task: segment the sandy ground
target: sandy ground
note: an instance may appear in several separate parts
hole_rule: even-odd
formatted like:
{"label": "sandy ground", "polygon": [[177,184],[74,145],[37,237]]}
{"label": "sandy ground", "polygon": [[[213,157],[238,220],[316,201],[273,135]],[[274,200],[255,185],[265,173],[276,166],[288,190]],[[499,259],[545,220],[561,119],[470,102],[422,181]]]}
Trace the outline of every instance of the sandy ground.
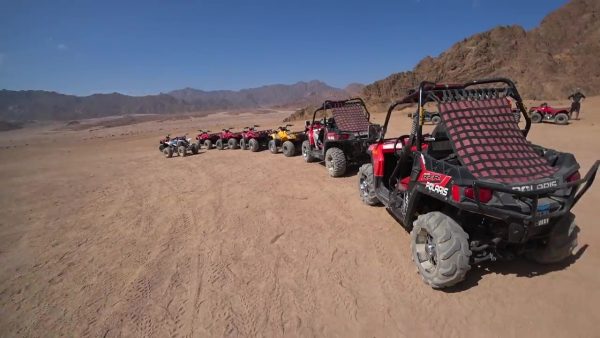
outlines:
{"label": "sandy ground", "polygon": [[[321,164],[305,164],[301,157],[289,158],[264,152],[213,150],[185,158],[166,159],[157,151],[158,139],[165,134],[191,133],[198,128],[239,127],[257,122],[266,127],[276,127],[286,113],[259,115],[217,115],[180,121],[152,122],[93,131],[53,132],[51,126],[0,133],[0,145],[0,336],[196,336],[445,336],[468,337],[501,336],[598,336],[600,290],[600,235],[597,206],[600,196],[600,184],[593,186],[575,209],[581,230],[579,254],[566,264],[539,266],[523,260],[474,267],[461,287],[435,292],[422,282],[410,258],[409,236],[383,208],[364,206],[358,197],[355,173],[339,179],[330,178]],[[592,98],[583,104],[583,119],[568,126],[535,125],[529,138],[538,143],[575,153],[585,171],[600,154],[600,98]],[[408,132],[408,120],[404,114],[395,115],[390,135]],[[380,122],[384,117],[377,113],[373,118]]]}

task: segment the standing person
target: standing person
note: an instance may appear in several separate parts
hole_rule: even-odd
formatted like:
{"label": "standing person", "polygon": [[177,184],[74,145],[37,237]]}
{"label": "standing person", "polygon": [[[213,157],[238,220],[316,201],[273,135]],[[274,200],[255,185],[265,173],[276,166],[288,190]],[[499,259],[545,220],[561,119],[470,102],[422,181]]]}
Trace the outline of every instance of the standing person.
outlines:
{"label": "standing person", "polygon": [[569,96],[568,99],[572,100],[572,101],[569,118],[573,118],[572,117],[573,112],[576,112],[576,115],[575,120],[579,120],[579,116],[581,103],[580,102],[581,100],[586,98],[584,94],[582,94],[580,89],[578,88],[577,88],[574,93]]}

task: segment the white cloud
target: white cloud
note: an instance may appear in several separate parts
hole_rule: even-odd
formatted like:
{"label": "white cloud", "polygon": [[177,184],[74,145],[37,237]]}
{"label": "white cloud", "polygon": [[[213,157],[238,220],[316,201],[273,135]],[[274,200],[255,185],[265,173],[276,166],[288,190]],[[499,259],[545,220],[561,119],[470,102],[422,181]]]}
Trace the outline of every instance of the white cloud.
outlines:
{"label": "white cloud", "polygon": [[68,49],[67,45],[63,43],[60,43],[56,46],[58,50],[66,50]]}

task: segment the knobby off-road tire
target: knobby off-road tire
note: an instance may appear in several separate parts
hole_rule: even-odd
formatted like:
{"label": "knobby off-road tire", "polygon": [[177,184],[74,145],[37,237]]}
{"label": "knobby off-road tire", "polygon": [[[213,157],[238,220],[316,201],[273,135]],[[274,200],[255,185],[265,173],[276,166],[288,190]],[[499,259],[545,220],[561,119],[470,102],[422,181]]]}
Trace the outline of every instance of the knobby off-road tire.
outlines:
{"label": "knobby off-road tire", "polygon": [[178,147],[178,155],[182,157],[186,157],[187,155],[187,150],[185,146],[182,145]]}
{"label": "knobby off-road tire", "polygon": [[282,148],[282,153],[287,157],[291,157],[295,155],[296,151],[294,144],[290,141],[287,141],[283,143]]}
{"label": "knobby off-road tire", "polygon": [[328,171],[331,177],[339,177],[343,175],[346,171],[346,158],[344,152],[340,149],[335,147],[331,147],[333,148],[328,149],[325,155],[325,164]]}
{"label": "knobby off-road tire", "polygon": [[277,154],[278,152],[278,148],[275,140],[270,140],[268,144],[268,147],[271,153],[273,154]]}
{"label": "knobby off-road tire", "polygon": [[210,140],[205,140],[204,143],[205,148],[208,150],[212,149],[212,141]]}
{"label": "knobby off-road tire", "polygon": [[441,122],[441,117],[437,115],[436,115],[432,117],[431,120],[432,123],[437,125],[438,124]]}
{"label": "knobby off-road tire", "polygon": [[162,152],[163,152],[166,147],[164,144],[160,144],[159,147],[159,151]]}
{"label": "knobby off-road tire", "polygon": [[252,152],[256,152],[260,150],[260,145],[258,141],[259,140],[254,139],[250,139],[248,144],[249,148]]}
{"label": "knobby off-road tire", "polygon": [[559,113],[555,116],[555,120],[556,124],[563,125],[564,125],[568,124],[569,120],[569,116],[565,113]]}
{"label": "knobby off-road tire", "polygon": [[196,143],[192,143],[190,146],[192,154],[194,155],[198,154],[198,145]]}
{"label": "knobby off-road tire", "polygon": [[470,269],[470,260],[471,252],[469,248],[468,235],[452,218],[440,212],[435,211],[422,215],[414,222],[411,234],[411,244],[412,258],[417,267],[418,271],[425,283],[429,284],[432,288],[439,289],[452,286],[464,280],[467,273]]}
{"label": "knobby off-road tire", "polygon": [[163,149],[163,152],[166,158],[171,158],[173,155],[173,148],[169,146],[168,146]]}
{"label": "knobby off-road tire", "polygon": [[525,257],[541,264],[548,264],[560,262],[572,256],[574,251],[578,244],[577,238],[580,230],[575,221],[575,217],[571,212],[559,220],[551,232],[549,237],[545,246],[539,247],[533,251],[527,253]]}
{"label": "knobby off-road tire", "polygon": [[533,112],[530,117],[532,123],[540,123],[542,120],[542,114],[536,111],[537,112]]}
{"label": "knobby off-road tire", "polygon": [[247,148],[248,150],[246,141],[243,137],[239,142],[239,146],[241,150],[247,150]]}
{"label": "knobby off-road tire", "polygon": [[218,139],[215,144],[217,149],[219,150],[223,150],[224,148],[223,141],[222,139]]}
{"label": "knobby off-road tire", "polygon": [[238,143],[237,139],[233,138],[232,138],[228,140],[228,148],[231,149],[237,149],[238,147]]}
{"label": "knobby off-road tire", "polygon": [[312,156],[311,151],[310,141],[309,140],[305,140],[302,144],[302,155],[305,161],[305,162],[310,163],[315,161],[317,159],[316,158]]}
{"label": "knobby off-road tire", "polygon": [[363,164],[359,169],[358,176],[359,178],[358,182],[359,194],[363,202],[368,205],[373,206],[380,204],[380,202],[376,196],[375,192],[374,179],[373,168],[372,164]]}

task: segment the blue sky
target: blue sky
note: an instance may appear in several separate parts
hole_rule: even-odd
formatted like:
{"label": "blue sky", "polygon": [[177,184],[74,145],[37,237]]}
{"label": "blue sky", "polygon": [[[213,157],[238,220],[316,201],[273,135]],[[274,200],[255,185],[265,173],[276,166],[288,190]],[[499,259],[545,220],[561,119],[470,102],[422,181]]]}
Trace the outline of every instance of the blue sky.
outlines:
{"label": "blue sky", "polygon": [[355,82],[369,83],[395,72],[411,69],[424,56],[437,55],[459,40],[498,25],[518,24],[530,29],[538,25],[545,15],[563,5],[566,0],[402,0],[340,1],[316,0],[126,1],[50,1],[0,0],[0,89],[42,89],[80,95],[115,91],[133,95],[152,94],[190,86],[204,90],[225,89],[238,89],[276,83],[292,83],[302,80],[318,79],[339,87]]}

